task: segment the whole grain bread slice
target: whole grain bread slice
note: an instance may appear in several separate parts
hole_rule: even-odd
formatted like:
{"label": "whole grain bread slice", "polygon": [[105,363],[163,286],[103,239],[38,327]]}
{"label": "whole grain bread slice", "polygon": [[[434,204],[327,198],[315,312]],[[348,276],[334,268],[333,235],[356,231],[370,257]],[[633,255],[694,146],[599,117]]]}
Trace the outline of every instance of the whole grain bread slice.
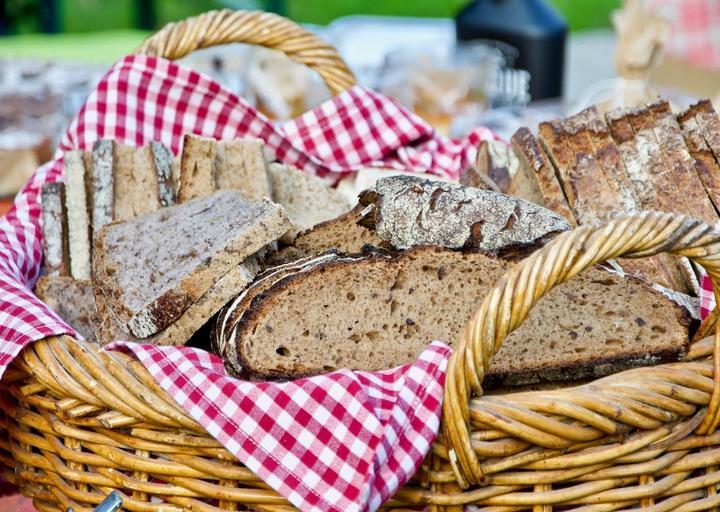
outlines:
{"label": "whole grain bread slice", "polygon": [[683,136],[691,155],[695,160],[697,171],[707,193],[715,207],[716,211],[720,211],[720,166],[717,161],[720,156],[720,119],[709,100],[701,100],[677,116]]}
{"label": "whole grain bread slice", "polygon": [[44,274],[51,276],[70,276],[70,265],[68,239],[67,211],[65,205],[65,187],[64,183],[45,183],[41,189],[42,223],[44,259]]}
{"label": "whole grain bread slice", "polygon": [[180,172],[177,199],[178,203],[183,203],[193,199],[210,195],[216,188],[215,176],[216,140],[191,134],[185,134],[183,141],[182,154],[180,164]]}
{"label": "whole grain bread slice", "polygon": [[517,180],[519,162],[516,156],[508,145],[501,141],[494,141],[482,140],[478,148],[475,164],[464,171],[461,175],[459,180],[462,185],[491,190],[521,197],[530,200],[524,195],[523,182]]}
{"label": "whole grain bread slice", "polygon": [[360,203],[368,207],[360,224],[375,231],[379,238],[397,249],[405,249],[417,245],[432,245],[451,248],[471,248],[488,251],[519,252],[570,228],[568,222],[557,214],[538,205],[500,193],[415,177],[402,175],[380,179],[373,188],[360,194]]}
{"label": "whole grain bread slice", "polygon": [[282,235],[288,228],[290,223],[283,209],[267,200],[252,202],[245,200],[237,191],[219,191],[209,196],[159,210],[130,220],[108,224],[96,235],[93,280],[97,298],[102,295],[123,329],[139,338],[146,338],[168,327],[192,304],[201,298],[218,280],[239,263]]}
{"label": "whole grain bread slice", "polygon": [[538,141],[529,129],[523,127],[516,131],[511,140],[513,149],[519,160],[518,174],[517,179],[525,184],[518,189],[522,191],[520,197],[537,204],[543,205],[566,219],[572,226],[576,226],[576,220],[568,205],[567,200],[559,182],[553,167]]}
{"label": "whole grain bread slice", "polygon": [[98,296],[97,303],[98,320],[95,325],[95,332],[98,342],[104,345],[116,341],[131,341],[161,345],[182,345],[189,341],[195,333],[213,317],[227,302],[250,284],[258,272],[260,267],[257,255],[253,255],[230,270],[215,283],[211,287],[202,297],[192,304],[170,325],[152,336],[142,339],[136,337],[124,331],[108,306],[107,301],[103,295]]}
{"label": "whole grain bread slice", "polygon": [[65,195],[68,220],[68,237],[70,261],[70,271],[73,278],[84,280],[89,280],[91,271],[90,261],[91,257],[91,236],[86,185],[86,177],[87,171],[85,158],[82,151],[69,151],[64,153],[64,163],[66,182],[66,191]]}
{"label": "whole grain bread slice", "polygon": [[294,226],[282,240],[290,243],[297,233],[311,228],[320,223],[334,218],[349,211],[352,207],[345,197],[333,188],[324,180],[288,165],[272,163],[268,170],[273,201],[282,205],[286,210]]}
{"label": "whole grain bread slice", "polygon": [[[453,343],[485,295],[511,264],[508,260],[477,252],[462,252],[426,246],[406,250],[395,256],[376,255],[332,259],[302,272],[287,275],[256,296],[228,336],[239,353],[234,370],[245,377],[250,374],[263,378],[285,378],[314,374],[340,368],[379,370],[413,361],[432,339]],[[593,268],[550,292],[532,311],[525,323],[505,340],[488,373],[485,383],[524,384],[545,380],[595,377],[633,366],[673,360],[683,354],[688,346],[689,320],[686,311],[642,281]]]}
{"label": "whole grain bread slice", "polygon": [[86,280],[78,280],[68,276],[53,276],[48,275],[40,277],[36,285],[35,292],[36,296],[56,312],[63,320],[80,334],[86,341],[95,342],[95,330],[99,322],[91,282]]}
{"label": "whole grain bread slice", "polygon": [[262,140],[247,138],[219,142],[216,147],[215,174],[215,184],[217,189],[235,189],[240,191],[249,199],[271,198],[270,186],[267,169],[268,165],[264,151],[264,146]]}

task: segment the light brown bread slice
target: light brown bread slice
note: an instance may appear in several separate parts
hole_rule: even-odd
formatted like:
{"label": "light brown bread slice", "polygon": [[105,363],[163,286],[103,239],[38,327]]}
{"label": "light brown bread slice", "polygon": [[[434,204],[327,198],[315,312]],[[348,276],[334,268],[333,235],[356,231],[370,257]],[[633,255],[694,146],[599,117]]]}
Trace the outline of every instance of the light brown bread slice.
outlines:
{"label": "light brown bread slice", "polygon": [[[695,160],[697,171],[706,191],[717,211],[720,211],[720,167],[717,158],[720,153],[720,119],[709,100],[701,100],[677,116],[684,138],[691,155]],[[715,148],[715,152],[710,146],[711,142]]]}
{"label": "light brown bread slice", "polygon": [[249,138],[218,142],[216,150],[215,173],[216,189],[237,189],[250,199],[271,198],[270,186],[267,171],[267,165],[263,142],[258,139]]}
{"label": "light brown bread slice", "polygon": [[64,153],[64,161],[66,185],[66,191],[65,195],[68,220],[68,235],[70,262],[70,271],[73,278],[89,281],[91,268],[90,263],[91,250],[90,239],[90,227],[86,189],[86,167],[83,152],[79,151],[69,151]]}
{"label": "light brown bread slice", "polygon": [[259,270],[259,266],[256,256],[251,256],[241,264],[234,267],[218,280],[199,300],[192,304],[170,325],[158,333],[143,339],[138,338],[124,331],[108,306],[104,296],[99,296],[97,302],[98,320],[96,324],[95,333],[98,341],[103,345],[116,341],[137,341],[161,345],[179,345],[184,344],[234,296],[250,284]]}
{"label": "light brown bread slice", "polygon": [[567,221],[555,213],[542,207],[517,198],[485,190],[410,176],[392,176],[378,181],[374,187],[360,194],[360,203],[370,207],[361,222],[364,226],[374,230],[379,238],[398,249],[403,249],[418,245],[432,245],[451,248],[473,248],[488,251],[507,250],[520,251],[569,228]]}
{"label": "light brown bread slice", "polygon": [[694,217],[715,226],[720,219],[706,192],[695,166],[695,161],[690,154],[686,145],[679,126],[668,102],[663,100],[658,100],[648,105],[648,110],[652,113],[654,122],[654,132],[664,156],[671,170],[670,179],[674,181],[672,196],[676,201],[683,201],[689,214]]}
{"label": "light brown bread slice", "polygon": [[291,242],[297,233],[310,228],[324,221],[329,220],[349,211],[352,207],[345,197],[333,188],[324,180],[288,165],[272,163],[268,169],[273,201],[282,205],[286,210],[295,227],[284,237],[284,241]]}
{"label": "light brown bread slice", "polygon": [[[257,296],[231,333],[238,350],[238,365],[233,369],[243,375],[253,374],[262,378],[291,377],[320,373],[339,368],[378,370],[413,361],[432,339],[453,343],[481,300],[511,264],[506,260],[478,252],[466,253],[431,247],[418,247],[390,257],[380,255],[332,260],[282,279]],[[685,352],[688,344],[689,320],[685,310],[640,280],[592,269],[553,290],[535,306],[526,322],[506,340],[493,362],[485,383],[524,384],[540,381],[600,376],[632,366],[652,364],[675,359]]]}
{"label": "light brown bread slice", "polygon": [[185,134],[183,143],[177,199],[178,203],[183,203],[195,198],[204,197],[209,195],[216,190],[214,167],[216,152],[216,140],[206,138],[191,134]]}
{"label": "light brown bread slice", "polygon": [[198,301],[219,279],[245,259],[282,235],[288,228],[290,223],[283,209],[267,200],[250,202],[234,191],[219,191],[209,196],[153,212],[127,221],[108,224],[95,236],[95,257],[93,263],[93,281],[96,297],[102,294],[122,328],[138,338],[146,338],[168,327],[192,304]]}
{"label": "light brown bread slice", "polygon": [[69,256],[67,214],[65,206],[65,185],[61,183],[47,183],[42,186],[41,194],[44,265],[43,273],[49,276],[70,276],[70,261]]}
{"label": "light brown bread slice", "polygon": [[520,128],[512,137],[512,146],[519,161],[518,175],[517,179],[523,183],[521,189],[524,193],[520,196],[527,200],[544,206],[565,218],[572,226],[576,225],[575,217],[570,209],[553,167],[534,135],[526,128]]}
{"label": "light brown bread slice", "polygon": [[35,291],[37,297],[53,309],[65,322],[76,330],[86,341],[95,342],[95,337],[94,331],[99,321],[97,314],[91,281],[77,280],[68,276],[48,276],[40,277],[37,283]]}
{"label": "light brown bread slice", "polygon": [[236,340],[230,334],[250,306],[253,299],[287,276],[306,270],[322,263],[340,257],[335,253],[327,253],[320,256],[301,259],[271,268],[258,275],[251,285],[246,288],[224,307],[219,315],[215,325],[212,330],[211,341],[212,350],[230,363],[231,367],[238,367]]}

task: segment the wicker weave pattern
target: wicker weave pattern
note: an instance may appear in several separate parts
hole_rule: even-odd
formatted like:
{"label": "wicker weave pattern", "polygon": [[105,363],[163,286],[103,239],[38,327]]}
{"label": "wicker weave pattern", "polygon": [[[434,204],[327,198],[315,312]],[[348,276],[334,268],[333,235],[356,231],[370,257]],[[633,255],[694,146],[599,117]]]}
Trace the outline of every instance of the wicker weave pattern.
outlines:
{"label": "wicker weave pattern", "polygon": [[157,56],[173,60],[178,59],[198,49],[231,43],[245,43],[257,45],[281,51],[297,62],[304,64],[318,72],[334,96],[356,85],[355,79],[352,73],[333,47],[321,40],[314,34],[287,19],[274,14],[257,11],[240,11],[222,10],[213,11],[176,23],[171,23],[145,41],[135,53]]}

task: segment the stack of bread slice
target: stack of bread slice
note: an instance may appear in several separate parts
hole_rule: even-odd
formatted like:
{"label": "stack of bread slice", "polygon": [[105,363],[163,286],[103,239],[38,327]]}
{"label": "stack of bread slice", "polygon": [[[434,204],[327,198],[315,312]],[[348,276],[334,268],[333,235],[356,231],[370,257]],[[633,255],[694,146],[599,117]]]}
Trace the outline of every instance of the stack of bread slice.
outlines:
{"label": "stack of bread slice", "polygon": [[[42,191],[45,267],[35,291],[87,340],[109,341],[142,339],[154,343],[185,343],[228,300],[250,282],[260,267],[254,253],[284,237],[350,210],[350,205],[322,180],[285,165],[269,164],[262,142],[253,138],[221,141],[186,134],[180,158],[174,158],[170,150],[156,141],[138,149],[108,140],[97,140],[91,152],[71,151],[64,153],[65,183],[46,183]],[[164,320],[142,326],[128,322],[121,296],[126,293],[140,295],[153,289],[146,278],[164,292],[140,305],[153,305],[155,300],[189,285],[192,291],[180,307],[182,312],[158,314]],[[204,260],[215,255],[227,264],[229,252],[237,265],[204,272],[200,282],[189,276],[184,284],[162,273],[164,267],[177,269],[182,258],[189,273],[199,272]],[[118,272],[124,259],[132,266],[124,282],[114,282],[118,275],[98,277],[98,272]],[[147,251],[148,261],[137,262],[139,252]],[[200,200],[206,214],[192,212]],[[205,235],[213,229],[217,248]],[[291,223],[285,212],[285,206],[296,222]],[[217,193],[224,190],[235,190],[235,194]],[[131,292],[133,278],[139,287]]]}

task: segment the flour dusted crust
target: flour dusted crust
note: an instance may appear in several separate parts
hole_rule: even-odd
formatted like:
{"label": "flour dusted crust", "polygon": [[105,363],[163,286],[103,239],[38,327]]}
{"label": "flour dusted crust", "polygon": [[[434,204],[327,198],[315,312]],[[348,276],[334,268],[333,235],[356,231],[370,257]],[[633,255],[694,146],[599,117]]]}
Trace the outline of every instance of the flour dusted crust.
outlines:
{"label": "flour dusted crust", "polygon": [[88,205],[86,187],[86,167],[83,152],[79,151],[69,151],[64,153],[64,162],[66,182],[66,207],[68,219],[68,234],[71,276],[77,279],[89,280],[91,272],[90,261],[91,252],[90,237],[90,221],[88,213]]}
{"label": "flour dusted crust", "polygon": [[214,283],[242,261],[282,235],[289,228],[289,221],[282,208],[266,200],[249,203],[236,191],[219,191],[210,196],[153,212],[127,221],[108,224],[95,237],[94,280],[95,294],[104,298],[123,329],[140,338],[146,338],[168,327],[191,305],[202,297]]}
{"label": "flour dusted crust", "polygon": [[361,204],[371,207],[360,223],[374,230],[379,238],[397,249],[404,249],[418,245],[433,245],[451,248],[470,247],[491,252],[505,252],[520,251],[569,228],[567,221],[555,213],[542,207],[517,198],[485,190],[410,176],[392,176],[378,181],[374,188],[362,193],[360,197]]}

